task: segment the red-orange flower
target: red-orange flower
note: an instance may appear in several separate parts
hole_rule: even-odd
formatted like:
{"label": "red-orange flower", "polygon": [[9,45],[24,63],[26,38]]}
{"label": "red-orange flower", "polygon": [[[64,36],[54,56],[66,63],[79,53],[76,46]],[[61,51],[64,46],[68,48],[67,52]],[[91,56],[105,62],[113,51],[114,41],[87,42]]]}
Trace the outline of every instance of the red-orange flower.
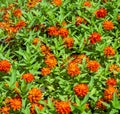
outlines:
{"label": "red-orange flower", "polygon": [[41,0],[36,0],[32,1],[34,0],[29,0],[27,4],[27,5],[29,8],[33,8],[37,3],[43,1]]}
{"label": "red-orange flower", "polygon": [[50,53],[50,48],[45,45],[42,44],[40,47],[40,51],[41,50],[43,54],[47,54]]}
{"label": "red-orange flower", "polygon": [[91,7],[91,5],[90,1],[85,1],[84,4],[84,6]]}
{"label": "red-orange flower", "polygon": [[17,110],[21,109],[22,105],[22,101],[21,98],[15,97],[16,98],[11,98],[9,101],[11,107],[14,111]]}
{"label": "red-orange flower", "polygon": [[107,20],[103,22],[103,28],[106,30],[110,30],[114,29],[114,25],[112,21]]}
{"label": "red-orange flower", "polygon": [[38,107],[39,110],[42,110],[43,108],[43,106],[42,105],[38,103],[35,103],[31,105],[30,110],[30,114],[37,114],[36,109],[35,111],[35,107]]}
{"label": "red-orange flower", "polygon": [[67,71],[68,74],[73,77],[73,76],[81,74],[80,73],[80,69],[76,63],[71,62],[71,63],[68,64]]}
{"label": "red-orange flower", "polygon": [[77,55],[74,57],[75,59],[71,61],[77,63],[82,64],[82,60],[85,58],[87,63],[88,61],[89,63],[89,57],[88,57],[84,54],[80,54],[82,55]]}
{"label": "red-orange flower", "polygon": [[114,64],[112,64],[109,68],[109,69],[114,75],[115,76],[119,71],[120,73],[120,67],[118,65]]}
{"label": "red-orange flower", "polygon": [[76,95],[82,97],[86,96],[89,90],[88,85],[86,84],[79,84],[75,86],[74,87],[74,91]]}
{"label": "red-orange flower", "polygon": [[95,12],[96,18],[104,18],[107,14],[107,10],[105,8],[101,8],[99,9]]}
{"label": "red-orange flower", "polygon": [[77,16],[76,19],[76,24],[75,22],[76,26],[77,26],[81,24],[82,24],[83,20],[83,18],[79,16]]}
{"label": "red-orange flower", "polygon": [[9,113],[10,107],[6,106],[2,106],[4,107],[0,108],[0,114],[11,114]]}
{"label": "red-orange flower", "polygon": [[21,28],[26,26],[26,25],[25,21],[21,20],[15,25],[16,32],[17,31],[23,29]]}
{"label": "red-orange flower", "polygon": [[64,43],[68,48],[72,48],[74,44],[74,40],[71,36],[71,38],[65,38],[63,39]]}
{"label": "red-orange flower", "polygon": [[108,56],[106,57],[114,56],[115,55],[115,51],[113,47],[112,46],[108,46],[104,48],[104,55]]}
{"label": "red-orange flower", "polygon": [[47,68],[42,68],[41,71],[41,75],[44,76],[49,75],[51,73],[50,68],[45,67]]}
{"label": "red-orange flower", "polygon": [[3,15],[3,17],[2,15],[3,20],[8,21],[10,17],[10,14],[6,11]]}
{"label": "red-orange flower", "polygon": [[0,71],[3,72],[9,72],[11,67],[11,65],[9,61],[7,60],[1,60],[0,63]]}
{"label": "red-orange flower", "polygon": [[34,38],[33,40],[33,44],[36,45],[38,44],[40,40],[38,39],[40,38]]}
{"label": "red-orange flower", "polygon": [[62,0],[53,0],[53,5],[54,3],[57,7],[58,6],[62,5]]}
{"label": "red-orange flower", "polygon": [[56,112],[59,114],[69,114],[71,112],[71,108],[69,102],[61,101],[56,101],[55,104]]}
{"label": "red-orange flower", "polygon": [[17,9],[13,11],[14,16],[18,17],[19,19],[22,15],[22,13],[21,9]]}
{"label": "red-orange flower", "polygon": [[97,72],[100,67],[100,64],[96,61],[94,60],[92,60],[88,62],[87,67],[91,72]]}
{"label": "red-orange flower", "polygon": [[22,75],[22,79],[23,79],[28,83],[33,81],[34,79],[34,75],[30,73],[27,73]]}
{"label": "red-orange flower", "polygon": [[103,110],[107,108],[106,107],[102,102],[105,102],[105,99],[103,98],[102,98],[98,99],[98,101],[96,103],[96,107]]}
{"label": "red-orange flower", "polygon": [[53,26],[52,26],[48,28],[47,33],[51,36],[57,36],[58,35],[58,31],[57,27]]}
{"label": "red-orange flower", "polygon": [[45,62],[49,68],[52,68],[56,66],[57,64],[57,60],[53,54],[49,53],[50,54],[46,55],[45,60]]}
{"label": "red-orange flower", "polygon": [[117,81],[115,80],[117,79],[111,78],[110,78],[106,80],[106,84],[109,86],[114,86],[112,87],[116,86]]}
{"label": "red-orange flower", "polygon": [[29,93],[28,97],[29,101],[33,103],[37,103],[42,97],[42,93],[40,89],[36,88],[32,88],[28,93]]}
{"label": "red-orange flower", "polygon": [[95,32],[94,32],[90,35],[89,39],[91,44],[95,44],[96,42],[100,42],[101,40],[101,35],[99,33]]}
{"label": "red-orange flower", "polygon": [[104,96],[105,100],[109,101],[112,100],[113,96],[114,93],[117,92],[118,92],[118,90],[112,86],[108,86],[108,88],[104,90]]}
{"label": "red-orange flower", "polygon": [[63,37],[63,38],[68,36],[69,32],[66,28],[60,28],[58,32],[61,37]]}

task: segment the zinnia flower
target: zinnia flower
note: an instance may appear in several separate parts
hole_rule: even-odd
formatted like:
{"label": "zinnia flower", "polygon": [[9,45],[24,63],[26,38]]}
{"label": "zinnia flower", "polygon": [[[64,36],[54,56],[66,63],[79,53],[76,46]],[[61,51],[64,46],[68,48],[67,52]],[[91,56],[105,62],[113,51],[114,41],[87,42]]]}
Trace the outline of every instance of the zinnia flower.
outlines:
{"label": "zinnia flower", "polygon": [[34,75],[30,73],[27,73],[22,75],[22,79],[23,79],[28,83],[33,81],[34,79]]}
{"label": "zinnia flower", "polygon": [[2,72],[6,72],[6,73],[10,71],[11,65],[9,61],[7,60],[1,60],[0,63],[0,71]]}
{"label": "zinnia flower", "polygon": [[114,93],[117,92],[118,92],[118,90],[112,86],[108,86],[108,88],[104,90],[104,96],[105,100],[109,101],[112,100],[113,96]]}
{"label": "zinnia flower", "polygon": [[34,0],[29,0],[29,3],[28,1],[27,5],[29,8],[33,8],[37,3],[43,1],[41,0],[36,0],[32,1]]}
{"label": "zinnia flower", "polygon": [[61,37],[63,37],[63,38],[68,36],[69,32],[66,28],[60,28],[58,32]]}
{"label": "zinnia flower", "polygon": [[36,45],[38,44],[40,40],[38,39],[40,38],[34,38],[33,40],[33,44]]}
{"label": "zinnia flower", "polygon": [[76,16],[76,20],[75,25],[78,26],[84,22],[85,25],[87,23],[85,19],[79,16]]}
{"label": "zinnia flower", "polygon": [[8,21],[10,17],[10,14],[6,11],[3,15],[3,17],[2,15],[3,20]]}
{"label": "zinnia flower", "polygon": [[114,23],[113,25],[112,21],[107,20],[103,22],[103,28],[106,30],[110,30],[114,29]]}
{"label": "zinnia flower", "polygon": [[73,77],[73,76],[81,74],[80,73],[80,69],[76,63],[71,62],[71,63],[68,64],[67,71],[68,74]]}
{"label": "zinnia flower", "polygon": [[76,95],[82,97],[86,96],[89,90],[88,85],[86,84],[79,84],[75,86],[74,87],[74,91]]}
{"label": "zinnia flower", "polygon": [[85,1],[84,4],[84,6],[91,7],[91,5],[90,1]]}
{"label": "zinnia flower", "polygon": [[96,61],[94,60],[92,60],[88,62],[87,67],[91,72],[97,72],[100,67],[100,64]]}
{"label": "zinnia flower", "polygon": [[99,33],[95,32],[94,32],[90,35],[89,39],[91,44],[95,44],[96,42],[100,42],[101,40],[101,35]]}
{"label": "zinnia flower", "polygon": [[59,114],[68,114],[72,111],[71,110],[69,102],[61,101],[56,101],[55,104],[56,112]]}
{"label": "zinnia flower", "polygon": [[60,6],[62,4],[62,0],[53,0],[53,4],[57,5],[55,6]]}
{"label": "zinnia flower", "polygon": [[47,68],[42,68],[41,71],[41,75],[44,76],[49,75],[51,73],[50,68],[45,67]]}
{"label": "zinnia flower", "polygon": [[106,84],[109,86],[114,86],[112,87],[116,86],[117,81],[115,80],[117,79],[111,78],[110,78],[106,80]]}
{"label": "zinnia flower", "polygon": [[9,100],[11,108],[15,111],[16,110],[17,110],[21,109],[22,105],[22,101],[21,98],[20,98],[14,97],[16,98],[12,98]]}
{"label": "zinnia flower", "polygon": [[51,36],[57,36],[58,34],[58,32],[57,27],[53,26],[52,26],[48,28],[47,33]]}
{"label": "zinnia flower", "polygon": [[46,54],[50,53],[50,48],[45,45],[42,44],[40,47],[40,49],[42,52],[42,54]]}
{"label": "zinnia flower", "polygon": [[40,89],[36,88],[32,88],[28,93],[29,94],[28,97],[29,101],[33,103],[37,103],[42,97],[42,93]]}
{"label": "zinnia flower", "polygon": [[17,9],[13,11],[14,16],[18,17],[19,19],[22,15],[22,13],[21,9]]}
{"label": "zinnia flower", "polygon": [[98,99],[98,101],[96,103],[96,107],[103,110],[107,108],[106,107],[102,102],[105,102],[105,99],[103,98],[102,98]]}
{"label": "zinnia flower", "polygon": [[43,108],[43,106],[41,104],[37,103],[33,103],[30,108],[30,114],[37,114],[36,109],[35,111],[35,106],[38,107],[39,110],[42,110]]}
{"label": "zinnia flower", "polygon": [[104,55],[108,56],[106,57],[114,56],[115,55],[115,51],[113,47],[112,46],[108,46],[104,48]]}
{"label": "zinnia flower", "polygon": [[71,61],[77,63],[82,64],[83,59],[85,58],[87,63],[88,61],[89,63],[89,57],[88,57],[84,54],[80,54],[82,55],[76,55],[78,56],[74,57],[75,59]]}
{"label": "zinnia flower", "polygon": [[23,29],[21,28],[26,26],[26,25],[25,21],[21,20],[15,25],[16,32],[17,31]]}
{"label": "zinnia flower", "polygon": [[99,9],[95,12],[96,18],[104,18],[107,14],[107,10],[105,8],[101,8]]}
{"label": "zinnia flower", "polygon": [[63,40],[65,45],[69,48],[69,49],[73,47],[74,43],[74,39],[72,38],[64,38]]}
{"label": "zinnia flower", "polygon": [[47,55],[46,54],[45,61],[45,62],[49,68],[52,68],[56,66],[57,65],[57,61],[54,55],[50,53]]}
{"label": "zinnia flower", "polygon": [[0,114],[11,114],[9,113],[10,107],[6,106],[3,106],[0,110]]}

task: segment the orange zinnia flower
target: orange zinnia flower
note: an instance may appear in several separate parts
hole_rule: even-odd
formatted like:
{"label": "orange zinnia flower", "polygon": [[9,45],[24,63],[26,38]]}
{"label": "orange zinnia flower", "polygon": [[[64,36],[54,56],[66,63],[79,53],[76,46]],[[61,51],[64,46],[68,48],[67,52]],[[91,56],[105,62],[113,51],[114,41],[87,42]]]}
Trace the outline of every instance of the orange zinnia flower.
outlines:
{"label": "orange zinnia flower", "polygon": [[89,39],[91,44],[95,44],[96,42],[100,42],[101,40],[101,35],[99,33],[95,32],[94,32],[90,35]]}
{"label": "orange zinnia flower", "polygon": [[7,60],[1,60],[0,63],[0,71],[3,72],[9,72],[11,67],[11,65],[9,61]]}
{"label": "orange zinnia flower", "polygon": [[60,28],[58,32],[61,37],[63,37],[63,38],[68,36],[69,32],[66,28]]}
{"label": "orange zinnia flower", "polygon": [[9,113],[10,107],[4,106],[3,106],[0,110],[0,114],[11,114]]}
{"label": "orange zinnia flower", "polygon": [[107,20],[103,22],[103,28],[106,30],[110,30],[114,29],[114,23],[113,25],[112,21]]}
{"label": "orange zinnia flower", "polygon": [[108,46],[104,48],[104,55],[108,56],[106,57],[114,56],[115,55],[115,51],[113,47],[112,46]]}
{"label": "orange zinnia flower", "polygon": [[86,84],[79,84],[75,86],[74,87],[74,91],[76,95],[82,97],[86,96],[89,90],[88,85]]}
{"label": "orange zinnia flower", "polygon": [[65,45],[66,43],[66,45],[69,49],[73,47],[74,43],[74,39],[72,38],[65,38],[63,39],[64,43]]}
{"label": "orange zinnia flower", "polygon": [[60,114],[69,114],[71,112],[71,108],[69,102],[61,101],[56,101],[55,104],[56,112]]}
{"label": "orange zinnia flower", "polygon": [[11,108],[15,111],[16,110],[17,110],[21,109],[22,105],[22,101],[21,98],[15,97],[16,98],[12,98],[9,100]]}
{"label": "orange zinnia flower", "polygon": [[30,110],[30,114],[37,114],[36,109],[35,111],[35,106],[38,107],[39,110],[42,110],[43,108],[43,106],[42,105],[38,103],[35,103],[31,105]]}
{"label": "orange zinnia flower", "polygon": [[92,60],[88,62],[87,67],[91,72],[97,72],[100,67],[100,64],[96,61],[94,60]]}
{"label": "orange zinnia flower", "polygon": [[43,54],[46,54],[50,53],[50,48],[43,44],[40,46],[40,50],[41,50]]}
{"label": "orange zinnia flower", "polygon": [[104,98],[100,98],[96,103],[96,107],[103,110],[107,108],[106,107],[102,102],[105,102],[105,99]]}
{"label": "orange zinnia flower", "polygon": [[73,77],[73,76],[81,74],[80,73],[80,69],[76,63],[72,63],[72,62],[68,64],[67,71],[68,74]]}
{"label": "orange zinnia flower", "polygon": [[71,61],[77,63],[82,64],[82,60],[85,58],[86,58],[86,62],[89,62],[89,57],[88,57],[84,54],[80,54],[82,55],[79,55],[73,58],[75,58],[75,59]]}
{"label": "orange zinnia flower", "polygon": [[10,14],[6,11],[3,15],[3,17],[2,15],[3,20],[8,21],[9,17],[10,19]]}
{"label": "orange zinnia flower", "polygon": [[105,8],[101,8],[99,9],[95,12],[96,18],[104,18],[107,14],[107,10]]}
{"label": "orange zinnia flower", "polygon": [[29,93],[28,98],[30,101],[30,102],[35,103],[37,103],[42,97],[42,93],[40,89],[36,88],[32,88],[28,93]]}
{"label": "orange zinnia flower", "polygon": [[25,21],[21,20],[15,25],[16,32],[17,31],[23,29],[21,28],[26,26],[26,25]]}
{"label": "orange zinnia flower", "polygon": [[57,5],[55,6],[60,6],[62,4],[62,0],[53,0],[53,4]]}
{"label": "orange zinnia flower", "polygon": [[58,31],[57,27],[53,26],[52,26],[50,27],[49,27],[47,31],[50,36],[57,36],[58,35]]}
{"label": "orange zinnia flower", "polygon": [[21,9],[17,9],[13,11],[14,16],[18,17],[19,19],[22,15],[22,13]]}
{"label": "orange zinnia flower", "polygon": [[87,23],[85,19],[79,16],[76,16],[76,20],[75,25],[78,26],[84,22],[86,24]]}
{"label": "orange zinnia flower", "polygon": [[45,61],[45,62],[49,68],[52,68],[56,66],[57,65],[57,61],[54,55],[50,53],[47,55],[46,54]]}
{"label": "orange zinnia flower", "polygon": [[29,0],[29,3],[28,1],[27,5],[29,8],[33,8],[37,3],[43,1],[41,0],[36,0],[32,1],[34,0]]}
{"label": "orange zinnia flower", "polygon": [[40,38],[34,38],[33,40],[33,44],[36,45],[38,44],[40,40],[38,39]]}
{"label": "orange zinnia flower", "polygon": [[34,79],[34,75],[30,73],[27,73],[22,75],[22,79],[23,79],[28,83],[33,81]]}
{"label": "orange zinnia flower", "polygon": [[91,7],[91,5],[90,1],[85,1],[84,4],[84,6]]}
{"label": "orange zinnia flower", "polygon": [[118,65],[114,64],[112,64],[109,68],[109,69],[114,75],[115,76],[119,71],[120,73],[120,67]]}
{"label": "orange zinnia flower", "polygon": [[108,86],[108,88],[104,90],[104,96],[105,100],[109,101],[112,100],[113,96],[114,93],[119,91],[115,88],[111,86]]}
{"label": "orange zinnia flower", "polygon": [[50,72],[50,68],[42,68],[41,71],[41,75],[44,76],[49,75],[51,71]]}
{"label": "orange zinnia flower", "polygon": [[115,81],[117,80],[113,78],[109,78],[108,80],[107,78],[106,84],[109,86],[114,86],[112,87],[116,86],[117,81]]}

